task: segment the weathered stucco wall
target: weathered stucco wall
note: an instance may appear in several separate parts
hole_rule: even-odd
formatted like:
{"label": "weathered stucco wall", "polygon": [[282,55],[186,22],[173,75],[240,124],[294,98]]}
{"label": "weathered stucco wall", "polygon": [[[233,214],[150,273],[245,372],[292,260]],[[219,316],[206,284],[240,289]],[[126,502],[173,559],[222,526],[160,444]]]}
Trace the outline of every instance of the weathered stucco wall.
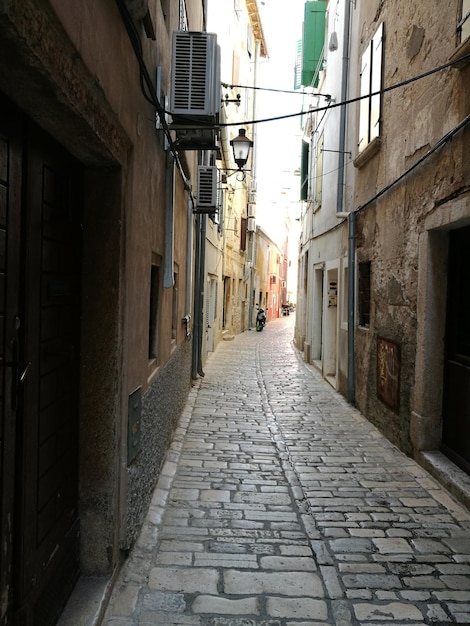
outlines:
{"label": "weathered stucco wall", "polygon": [[[371,323],[369,329],[358,329],[356,335],[357,392],[356,398],[359,409],[406,452],[413,453],[413,443],[410,433],[410,426],[415,384],[421,387],[434,384],[422,362],[419,370],[415,368],[419,327],[424,321],[418,317],[419,282],[420,263],[428,262],[419,256],[420,239],[426,230],[426,220],[432,215],[442,213],[441,228],[457,227],[466,213],[469,219],[468,187],[469,174],[465,156],[466,132],[460,132],[448,143],[426,159],[378,200],[359,213],[357,221],[357,261],[371,261]],[[382,189],[396,180],[412,166],[468,113],[468,71],[449,68],[384,94],[382,109],[382,141],[379,152],[357,170],[355,189],[355,205],[360,207]],[[452,1],[438,6],[438,10],[430,11],[426,3],[412,5],[400,3],[366,2],[357,7],[355,14],[357,31],[363,33],[358,45],[359,56],[382,20],[385,29],[384,52],[384,87],[390,86],[446,63],[456,48],[456,26],[459,2]],[[377,339],[379,335],[395,342],[400,350],[399,408],[391,409],[377,397]],[[454,201],[466,195],[467,211],[460,212],[459,221],[453,221],[451,208]],[[437,341],[440,346],[438,354],[443,359],[443,341],[441,336],[427,336],[426,341]],[[444,252],[439,261],[444,268],[446,261]]]}

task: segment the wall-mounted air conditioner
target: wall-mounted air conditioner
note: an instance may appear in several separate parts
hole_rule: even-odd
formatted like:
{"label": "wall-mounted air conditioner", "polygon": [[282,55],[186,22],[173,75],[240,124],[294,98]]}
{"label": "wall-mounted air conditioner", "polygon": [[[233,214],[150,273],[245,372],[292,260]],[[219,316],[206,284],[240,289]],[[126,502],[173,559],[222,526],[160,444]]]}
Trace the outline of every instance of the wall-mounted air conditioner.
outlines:
{"label": "wall-mounted air conditioner", "polygon": [[[170,99],[170,111],[173,116],[214,117],[219,113],[221,102],[220,65],[220,48],[217,44],[217,35],[212,33],[189,31],[174,31],[172,43],[172,79]],[[197,119],[192,121],[197,125]]]}
{"label": "wall-mounted air conditioner", "polygon": [[217,178],[218,170],[216,166],[198,166],[197,193],[197,210],[201,209],[205,212],[214,212],[217,208]]}
{"label": "wall-mounted air conditioner", "polygon": [[248,204],[247,209],[247,217],[250,218],[255,218],[255,213],[256,213],[255,209],[256,209],[255,205],[251,204]]}
{"label": "wall-mounted air conditioner", "polygon": [[254,217],[248,217],[247,225],[247,229],[249,232],[253,232],[256,230],[256,226],[255,219]]}

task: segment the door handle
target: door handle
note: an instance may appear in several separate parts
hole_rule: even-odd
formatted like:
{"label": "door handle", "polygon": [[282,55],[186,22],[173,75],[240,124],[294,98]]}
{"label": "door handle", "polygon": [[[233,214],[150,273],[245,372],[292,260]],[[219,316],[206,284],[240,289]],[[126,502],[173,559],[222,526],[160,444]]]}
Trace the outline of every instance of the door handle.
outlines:
{"label": "door handle", "polygon": [[24,383],[24,381],[31,366],[31,362],[28,362],[28,363],[19,377],[19,383]]}

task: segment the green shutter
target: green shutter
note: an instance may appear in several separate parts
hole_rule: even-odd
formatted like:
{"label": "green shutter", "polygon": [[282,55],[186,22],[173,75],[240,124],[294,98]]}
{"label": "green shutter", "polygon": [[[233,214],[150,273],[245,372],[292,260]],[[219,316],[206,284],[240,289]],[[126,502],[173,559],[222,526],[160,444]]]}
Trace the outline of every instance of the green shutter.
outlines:
{"label": "green shutter", "polygon": [[[324,45],[325,35],[325,20],[326,6],[327,2],[322,0],[313,0],[305,3],[303,33],[303,53],[302,76],[302,85],[306,86],[310,86],[321,58]],[[318,72],[315,80],[314,87],[318,86]]]}

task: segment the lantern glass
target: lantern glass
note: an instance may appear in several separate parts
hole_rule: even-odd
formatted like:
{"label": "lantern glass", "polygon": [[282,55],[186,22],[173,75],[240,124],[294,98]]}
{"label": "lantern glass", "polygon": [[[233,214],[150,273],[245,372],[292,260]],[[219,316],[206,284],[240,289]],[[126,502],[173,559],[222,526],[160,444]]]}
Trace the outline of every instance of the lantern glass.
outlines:
{"label": "lantern glass", "polygon": [[245,165],[248,159],[250,149],[253,145],[253,143],[246,135],[245,129],[239,129],[239,135],[230,141],[230,145],[232,146],[235,163],[238,165],[239,169],[242,169]]}

